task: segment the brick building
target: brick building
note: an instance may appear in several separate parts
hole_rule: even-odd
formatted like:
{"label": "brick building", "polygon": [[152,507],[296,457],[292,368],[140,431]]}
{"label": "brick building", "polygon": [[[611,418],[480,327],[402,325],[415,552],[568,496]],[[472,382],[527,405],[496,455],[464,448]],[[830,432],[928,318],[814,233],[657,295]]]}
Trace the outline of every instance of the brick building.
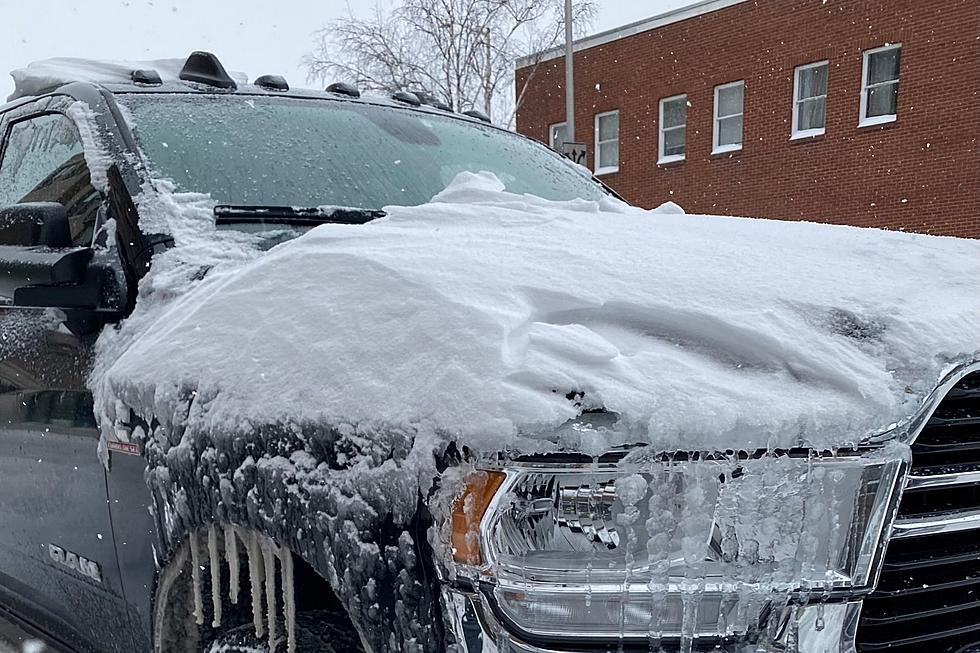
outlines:
{"label": "brick building", "polygon": [[[706,0],[693,6],[580,40],[575,45],[576,140],[589,144],[588,166],[633,204],[650,208],[670,199],[691,212],[810,220],[980,238],[980,0]],[[564,139],[564,52],[557,50],[518,62],[517,89],[527,88],[516,120],[519,132],[550,143]]]}

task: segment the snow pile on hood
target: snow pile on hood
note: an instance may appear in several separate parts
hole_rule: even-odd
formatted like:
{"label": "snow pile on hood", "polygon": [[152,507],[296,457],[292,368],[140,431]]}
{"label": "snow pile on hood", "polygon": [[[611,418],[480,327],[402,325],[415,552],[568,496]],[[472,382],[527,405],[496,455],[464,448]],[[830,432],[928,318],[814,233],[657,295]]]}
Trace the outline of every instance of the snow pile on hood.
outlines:
{"label": "snow pile on hood", "polygon": [[[646,442],[667,450],[845,445],[912,415],[948,367],[980,356],[980,242],[847,227],[638,210],[612,200],[556,202],[509,194],[493,175],[463,173],[427,206],[387,208],[388,217],[363,226],[324,225],[263,255],[236,244],[228,232],[214,232],[202,197],[158,208],[159,215],[199,224],[196,234],[155,260],[135,313],[118,331],[105,334],[94,389],[105,427],[116,403],[163,408],[190,391],[198,398],[194,430],[229,430],[262,423],[367,424],[441,432],[480,450],[560,445],[594,452],[620,443]],[[594,439],[579,430],[558,428],[585,409],[601,407],[620,414],[619,427]],[[205,267],[187,262],[217,257]]]}
{"label": "snow pile on hood", "polygon": [[[13,70],[10,74],[15,83],[15,90],[8,98],[8,102],[23,97],[38,95],[52,88],[74,82],[88,82],[98,84],[132,84],[131,74],[135,70],[151,69],[157,71],[164,83],[177,81],[187,59],[168,59],[137,61],[88,60],[80,58],[60,57],[30,63],[24,68]],[[247,76],[243,73],[229,71],[229,75],[239,83],[244,85],[247,81]]]}

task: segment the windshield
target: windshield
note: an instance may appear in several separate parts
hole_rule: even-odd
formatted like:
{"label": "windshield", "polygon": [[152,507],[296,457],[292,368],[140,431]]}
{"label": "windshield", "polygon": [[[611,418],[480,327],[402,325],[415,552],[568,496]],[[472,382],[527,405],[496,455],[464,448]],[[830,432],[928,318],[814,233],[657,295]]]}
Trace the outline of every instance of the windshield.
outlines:
{"label": "windshield", "polygon": [[313,207],[327,205],[377,209],[391,205],[419,205],[429,201],[463,171],[492,171],[513,193],[527,193],[551,200],[598,199],[606,192],[591,177],[543,146],[494,128],[455,118],[358,102],[232,95],[133,95],[119,96],[134,117],[136,136],[155,173],[172,180],[179,190],[206,192],[221,204]]}

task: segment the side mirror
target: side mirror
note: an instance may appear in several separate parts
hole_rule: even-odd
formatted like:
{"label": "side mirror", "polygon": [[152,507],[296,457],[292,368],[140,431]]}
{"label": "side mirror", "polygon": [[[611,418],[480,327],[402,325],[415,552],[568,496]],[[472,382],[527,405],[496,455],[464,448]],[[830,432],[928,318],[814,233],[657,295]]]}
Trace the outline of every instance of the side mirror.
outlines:
{"label": "side mirror", "polygon": [[40,202],[36,203],[26,203],[0,208],[0,246],[41,246],[53,248],[66,248],[72,245],[71,231],[66,210],[62,204],[51,202]]}
{"label": "side mirror", "polygon": [[61,309],[65,312],[71,329],[81,334],[96,330],[104,323],[118,318],[120,302],[119,286],[115,270],[105,262],[93,259],[96,251],[88,247],[74,247],[66,209],[61,203],[26,203],[0,208],[0,303],[17,307]]}

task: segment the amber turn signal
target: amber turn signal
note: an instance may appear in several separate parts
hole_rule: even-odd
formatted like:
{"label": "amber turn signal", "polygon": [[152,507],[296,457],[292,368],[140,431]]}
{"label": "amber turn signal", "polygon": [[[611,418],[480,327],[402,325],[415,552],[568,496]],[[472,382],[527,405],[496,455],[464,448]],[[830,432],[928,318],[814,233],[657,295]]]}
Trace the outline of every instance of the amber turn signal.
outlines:
{"label": "amber turn signal", "polygon": [[452,514],[452,535],[451,542],[454,560],[458,563],[475,566],[482,564],[483,560],[480,544],[480,523],[495,494],[505,479],[505,474],[501,472],[478,471],[470,475],[466,480],[465,490],[455,502]]}

